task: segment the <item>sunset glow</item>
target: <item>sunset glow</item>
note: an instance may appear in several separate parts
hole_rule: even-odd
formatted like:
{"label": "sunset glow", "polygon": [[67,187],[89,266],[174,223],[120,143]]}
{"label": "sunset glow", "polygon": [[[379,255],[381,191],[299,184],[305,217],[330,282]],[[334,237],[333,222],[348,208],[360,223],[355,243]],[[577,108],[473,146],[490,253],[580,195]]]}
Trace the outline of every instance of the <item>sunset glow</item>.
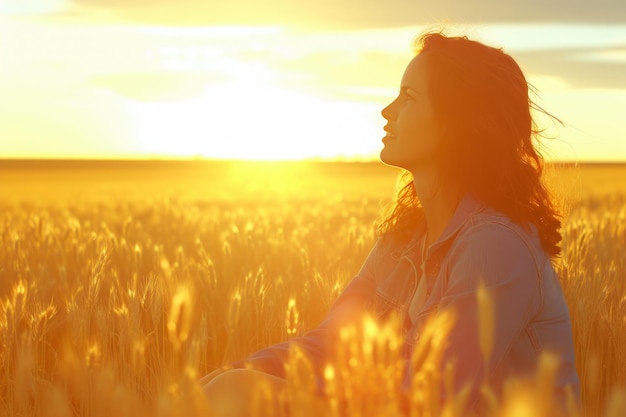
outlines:
{"label": "sunset glow", "polygon": [[[271,160],[313,158],[375,159],[380,151],[383,121],[379,111],[394,97],[404,67],[411,58],[411,42],[427,25],[331,29],[301,17],[300,26],[260,15],[257,24],[229,24],[232,10],[223,9],[223,24],[188,24],[166,25],[158,22],[172,10],[167,1],[138,20],[139,7],[96,9],[67,2],[41,0],[25,6],[20,2],[6,0],[0,10],[0,36],[7,40],[0,45],[0,150],[2,157],[142,158],[197,157]],[[566,127],[555,129],[548,154],[556,159],[611,160],[626,158],[626,127],[621,121],[622,109],[626,108],[626,84],[617,76],[626,63],[623,45],[626,40],[626,25],[492,23],[449,27],[455,31],[503,48],[517,58],[533,84],[540,90],[542,105],[566,122]],[[198,11],[189,6],[189,16]]]}

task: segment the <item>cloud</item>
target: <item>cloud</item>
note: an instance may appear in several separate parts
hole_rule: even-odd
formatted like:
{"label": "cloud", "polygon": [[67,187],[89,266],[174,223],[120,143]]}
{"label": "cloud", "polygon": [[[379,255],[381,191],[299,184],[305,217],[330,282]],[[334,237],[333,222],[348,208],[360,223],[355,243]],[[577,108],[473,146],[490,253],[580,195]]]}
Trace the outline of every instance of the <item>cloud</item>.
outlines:
{"label": "cloud", "polygon": [[[285,57],[275,56],[268,68],[258,66],[256,61],[244,53],[214,60],[210,68],[197,61],[180,59],[186,71],[164,69],[138,72],[119,72],[93,77],[89,84],[112,91],[121,96],[140,101],[186,100],[203,96],[210,85],[258,81],[259,85],[272,84],[300,91],[305,91],[311,96],[339,97],[350,100],[384,101],[392,98],[410,55],[375,51],[363,51],[347,57],[343,52],[305,52],[295,57]],[[577,89],[626,89],[626,44],[622,47],[597,47],[516,51],[511,54],[531,79],[538,77],[555,80],[567,87]],[[224,64],[233,61],[231,66]]]}
{"label": "cloud", "polygon": [[603,56],[619,56],[626,53],[626,43],[623,47],[601,48],[584,48],[560,50],[549,50],[518,52],[513,55],[528,74],[555,76],[559,78],[572,88],[591,88],[626,89],[626,59],[602,59]]}
{"label": "cloud", "polygon": [[626,3],[622,0],[536,0],[514,1],[488,0],[388,0],[384,2],[377,0],[351,0],[338,2],[334,0],[315,0],[286,2],[281,0],[229,0],[101,0],[97,2],[90,0],[73,0],[73,4],[98,9],[107,9],[116,13],[119,18],[162,24],[181,25],[248,24],[271,24],[275,25],[350,28],[392,27],[432,23],[444,20],[460,23],[524,22],[599,23],[626,24]]}

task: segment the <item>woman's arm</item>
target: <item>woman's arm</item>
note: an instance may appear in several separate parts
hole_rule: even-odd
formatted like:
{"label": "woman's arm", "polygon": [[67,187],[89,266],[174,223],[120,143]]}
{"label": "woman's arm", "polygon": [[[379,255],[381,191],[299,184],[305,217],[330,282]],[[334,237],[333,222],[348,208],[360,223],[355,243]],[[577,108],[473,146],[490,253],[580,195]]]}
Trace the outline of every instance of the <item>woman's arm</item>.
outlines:
{"label": "woman's arm", "polygon": [[332,354],[331,349],[335,343],[334,338],[338,337],[338,333],[341,328],[352,323],[360,323],[365,313],[365,307],[368,300],[374,295],[376,286],[374,276],[374,265],[376,261],[376,249],[378,244],[375,244],[359,272],[334,303],[326,317],[319,326],[300,337],[293,338],[288,341],[274,345],[256,352],[245,359],[231,364],[230,368],[250,368],[283,378],[285,374],[284,365],[289,358],[289,347],[294,343],[303,349],[313,363],[321,371],[324,364]]}

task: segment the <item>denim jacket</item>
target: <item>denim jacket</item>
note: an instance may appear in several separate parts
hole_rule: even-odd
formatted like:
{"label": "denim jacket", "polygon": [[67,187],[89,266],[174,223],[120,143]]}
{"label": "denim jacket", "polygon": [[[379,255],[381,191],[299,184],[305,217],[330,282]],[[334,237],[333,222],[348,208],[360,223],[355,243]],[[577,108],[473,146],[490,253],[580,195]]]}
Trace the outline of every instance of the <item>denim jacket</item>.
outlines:
{"label": "denim jacket", "polygon": [[[405,350],[408,356],[418,341],[428,319],[444,310],[454,309],[456,319],[448,338],[443,361],[453,360],[455,364],[455,386],[457,390],[468,382],[475,387],[486,379],[497,388],[506,377],[530,377],[536,369],[541,351],[553,352],[561,360],[554,384],[562,395],[565,387],[571,386],[575,399],[579,399],[579,382],[576,370],[569,311],[549,256],[542,248],[536,229],[515,224],[505,215],[479,202],[470,195],[466,195],[457,208],[447,227],[438,240],[426,249],[423,260],[421,244],[425,231],[424,224],[407,244],[398,244],[389,238],[382,237],[377,241],[358,274],[344,290],[321,325],[304,336],[260,351],[232,366],[237,367],[247,366],[279,376],[284,376],[284,367],[290,343],[299,343],[309,354],[313,363],[322,369],[324,361],[331,355],[329,339],[336,336],[334,323],[342,313],[341,306],[351,299],[362,299],[370,313],[382,321],[393,312],[405,316],[423,269],[427,283],[427,299],[413,323],[407,316]],[[492,353],[486,367],[479,346],[477,287],[481,280],[493,300],[495,321]],[[410,387],[410,367],[407,362],[404,385]],[[489,369],[489,375],[483,375],[485,369]]]}

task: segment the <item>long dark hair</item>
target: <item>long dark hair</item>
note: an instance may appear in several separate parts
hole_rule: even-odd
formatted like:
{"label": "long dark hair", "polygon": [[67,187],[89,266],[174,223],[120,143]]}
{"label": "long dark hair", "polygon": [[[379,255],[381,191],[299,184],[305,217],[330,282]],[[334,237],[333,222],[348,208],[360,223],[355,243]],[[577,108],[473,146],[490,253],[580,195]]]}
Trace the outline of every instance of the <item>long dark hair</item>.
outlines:
{"label": "long dark hair", "polygon": [[[485,204],[506,214],[514,222],[526,227],[531,224],[537,228],[543,249],[553,257],[560,253],[560,215],[547,189],[542,181],[543,158],[536,148],[535,142],[543,136],[530,111],[534,109],[558,120],[535,104],[529,97],[529,85],[517,63],[501,50],[464,37],[448,37],[439,32],[429,32],[415,40],[415,51],[426,56],[429,76],[429,95],[437,122],[444,128],[440,158],[441,175],[461,187],[462,191],[471,193]],[[423,215],[410,173],[405,172],[402,180],[404,185],[400,188],[392,208],[377,226],[377,235],[389,235],[403,241],[412,234]]]}

